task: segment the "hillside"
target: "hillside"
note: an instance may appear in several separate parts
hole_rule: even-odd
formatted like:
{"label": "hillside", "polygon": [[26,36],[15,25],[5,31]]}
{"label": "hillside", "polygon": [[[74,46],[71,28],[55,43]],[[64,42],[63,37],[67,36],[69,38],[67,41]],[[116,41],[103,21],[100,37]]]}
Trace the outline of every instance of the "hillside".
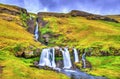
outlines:
{"label": "hillside", "polygon": [[[91,53],[87,57],[87,61],[91,62],[92,68],[91,70],[87,69],[82,69],[80,70],[85,71],[90,74],[98,76],[104,76],[111,79],[119,79],[120,71],[119,72],[120,68],[119,69],[120,63],[119,64],[120,56],[120,33],[119,29],[120,29],[119,17],[104,16],[92,14],[86,12],[78,11],[74,10],[69,13],[66,14],[62,13],[52,13],[46,12],[48,13],[42,12],[38,13],[38,15],[31,13],[27,13],[26,9],[15,6],[10,5],[0,4],[0,79],[39,79],[37,78],[44,79],[69,79],[68,77],[63,74],[55,72],[55,71],[39,69],[32,66],[35,61],[39,61],[39,56],[41,52],[42,49],[46,47],[56,47],[54,46],[64,47],[66,46],[70,48],[74,47],[78,49],[81,54],[83,53],[84,49],[87,49],[87,54]],[[36,24],[35,25],[36,19],[37,17],[39,28],[39,37],[42,37],[37,41],[36,42],[34,35],[33,35]],[[46,45],[45,46],[46,39],[48,44]],[[30,19],[32,15],[33,20],[30,20]],[[78,65],[79,67],[79,62]]]}
{"label": "hillside", "polygon": [[106,16],[114,19],[115,19],[120,22],[120,15],[108,15]]}
{"label": "hillside", "polygon": [[[119,69],[120,63],[118,62],[120,59],[120,29],[120,23],[113,22],[102,19],[95,20],[86,18],[86,16],[73,16],[75,17],[69,16],[67,17],[63,16],[64,14],[60,15],[62,14],[57,13],[57,17],[55,13],[53,14],[45,13],[47,14],[43,14],[43,17],[45,21],[48,21],[48,23],[45,28],[44,26],[41,30],[41,33],[44,35],[48,34],[50,37],[48,46],[58,46],[62,47],[66,46],[71,47],[75,47],[79,49],[81,54],[82,54],[84,49],[88,49],[88,51],[85,51],[89,54],[87,55],[90,56],[92,55],[92,57],[88,57],[87,60],[91,63],[93,67],[92,70],[83,70],[90,74],[101,76],[104,76],[110,79],[119,79],[120,71],[119,72],[120,68]],[[113,18],[117,21],[119,19]],[[37,15],[40,16],[40,14]],[[61,16],[63,17],[60,17]],[[89,50],[90,49],[92,50]]]}
{"label": "hillside", "polygon": [[[95,55],[102,55],[100,51],[109,52],[110,55],[114,55],[120,54],[119,47],[120,49],[120,30],[119,32],[120,27],[120,23],[113,22],[101,20],[90,20],[85,17],[78,16],[76,17],[64,17],[44,16],[44,20],[48,21],[49,22],[45,28],[42,28],[43,32],[46,32],[43,34],[51,33],[51,37],[49,43],[50,46],[56,46],[54,45],[61,46],[70,46],[70,47],[74,46],[78,48],[79,49],[88,48],[92,48],[97,50],[97,52],[92,53]],[[115,50],[117,50],[117,53],[115,54]]]}
{"label": "hillside", "polygon": [[[15,57],[15,55],[19,55],[20,54],[24,51],[25,52],[29,55],[29,54],[31,51],[35,51],[36,49],[40,48],[40,50],[45,46],[40,43],[40,42],[35,41],[34,36],[34,35],[29,33],[24,26],[23,22],[21,16],[22,18],[21,14],[28,14],[26,10],[16,6],[13,6],[0,4],[0,79],[36,79],[40,78],[45,79],[59,79],[68,78],[62,74],[57,74],[56,72],[45,70],[40,70],[36,68],[30,67],[34,61],[39,60],[39,58],[34,58],[28,59]],[[48,74],[46,77],[46,73]],[[39,52],[40,54],[40,51]]]}

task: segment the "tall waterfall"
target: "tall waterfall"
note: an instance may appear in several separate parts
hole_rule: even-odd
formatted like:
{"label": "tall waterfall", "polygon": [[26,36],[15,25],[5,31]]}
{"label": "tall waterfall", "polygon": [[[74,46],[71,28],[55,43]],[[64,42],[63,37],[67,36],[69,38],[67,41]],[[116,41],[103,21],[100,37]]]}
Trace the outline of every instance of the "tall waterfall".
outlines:
{"label": "tall waterfall", "polygon": [[54,68],[56,67],[55,60],[54,56],[55,58],[54,48],[50,49],[43,49],[41,55],[40,59],[39,66],[46,66]]}
{"label": "tall waterfall", "polygon": [[84,68],[86,68],[86,62],[85,57],[86,53],[85,51],[83,55],[82,55],[83,67]]}
{"label": "tall waterfall", "polygon": [[35,39],[38,40],[39,36],[39,29],[38,31],[39,27],[37,22],[36,21],[36,26],[34,34],[35,35]]}
{"label": "tall waterfall", "polygon": [[64,48],[64,50],[61,49],[63,57],[64,69],[69,69],[73,66],[72,65],[69,52],[67,48]]}
{"label": "tall waterfall", "polygon": [[73,51],[74,49],[74,57],[75,59],[74,58],[75,62],[79,62],[79,59],[77,49],[74,48]]}

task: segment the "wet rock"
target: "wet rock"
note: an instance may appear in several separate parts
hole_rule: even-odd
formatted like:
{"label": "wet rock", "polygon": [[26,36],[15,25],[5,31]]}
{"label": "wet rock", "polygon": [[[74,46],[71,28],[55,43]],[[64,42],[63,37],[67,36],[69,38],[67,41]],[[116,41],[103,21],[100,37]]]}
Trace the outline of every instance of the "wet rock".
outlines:
{"label": "wet rock", "polygon": [[45,34],[42,36],[44,40],[44,42],[47,46],[48,45],[50,37],[50,35],[49,34]]}
{"label": "wet rock", "polygon": [[63,60],[62,59],[57,61],[56,62],[56,67],[59,68],[63,68],[64,64],[63,66]]}
{"label": "wet rock", "polygon": [[57,46],[53,48],[55,48],[55,56],[58,57],[62,57],[62,52],[60,51],[60,47]]}

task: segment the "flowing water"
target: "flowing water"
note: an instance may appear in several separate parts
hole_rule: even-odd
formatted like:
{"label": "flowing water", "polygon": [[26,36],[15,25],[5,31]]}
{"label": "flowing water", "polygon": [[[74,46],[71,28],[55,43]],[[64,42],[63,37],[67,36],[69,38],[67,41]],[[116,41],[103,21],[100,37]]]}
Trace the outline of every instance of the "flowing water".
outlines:
{"label": "flowing water", "polygon": [[86,57],[86,52],[82,55],[83,67],[84,68],[86,68],[86,62],[85,55]]}
{"label": "flowing water", "polygon": [[[56,67],[55,56],[55,49],[53,48],[46,48],[48,49],[43,49],[41,53],[39,64],[39,66],[43,66],[41,67],[46,66],[51,67],[53,69],[67,75],[68,76],[72,78],[70,79],[107,79],[104,77],[100,77],[92,76],[83,72],[79,71],[81,70],[76,69],[72,70],[74,69],[71,69],[72,65],[70,57],[70,52],[69,54],[68,48],[64,48],[64,50],[62,49],[59,50],[62,52],[63,58],[63,63],[64,65],[62,69],[61,67],[61,69]],[[74,51],[74,55],[75,61],[73,62],[79,62],[79,58],[77,50],[75,48],[73,49]],[[85,58],[86,52],[82,55],[82,62],[83,60],[85,63]],[[86,68],[86,64],[84,63],[84,68]]]}
{"label": "flowing water", "polygon": [[36,21],[36,26],[34,34],[36,40],[38,40],[39,36],[39,27],[37,22]]}
{"label": "flowing water", "polygon": [[77,49],[74,48],[73,51],[74,49],[74,58],[75,62],[79,62],[79,59]]}
{"label": "flowing water", "polygon": [[69,52],[67,48],[64,48],[64,50],[61,49],[61,50],[63,57],[63,61],[64,65],[63,69],[69,69],[73,66],[72,65]]}
{"label": "flowing water", "polygon": [[39,66],[46,66],[54,68],[56,67],[55,60],[55,55],[54,48],[50,48],[52,49],[43,49],[41,55],[39,63]]}

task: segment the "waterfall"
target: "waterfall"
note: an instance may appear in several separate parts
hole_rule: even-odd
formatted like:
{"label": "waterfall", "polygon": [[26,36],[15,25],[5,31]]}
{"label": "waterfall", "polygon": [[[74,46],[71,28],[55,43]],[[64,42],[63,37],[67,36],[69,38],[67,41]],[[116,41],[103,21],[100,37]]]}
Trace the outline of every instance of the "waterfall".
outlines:
{"label": "waterfall", "polygon": [[67,48],[64,48],[64,52],[61,48],[60,51],[62,51],[63,58],[64,68],[62,69],[70,69],[72,66],[70,56],[69,52]]}
{"label": "waterfall", "polygon": [[52,48],[50,54],[52,55],[49,57],[52,57],[51,60],[52,58],[51,65],[54,69],[56,67],[55,58],[55,50],[56,49]]}
{"label": "waterfall", "polygon": [[74,49],[74,56],[75,60],[74,58],[75,62],[79,62],[79,58],[78,54],[77,49],[74,48],[73,51]]}
{"label": "waterfall", "polygon": [[54,68],[56,67],[55,60],[54,56],[55,58],[54,53],[55,55],[54,50],[54,48],[50,49],[43,49],[41,55],[39,63],[39,66],[46,66]]}
{"label": "waterfall", "polygon": [[84,68],[86,68],[86,62],[85,58],[86,52],[82,55],[83,67]]}
{"label": "waterfall", "polygon": [[36,26],[34,34],[35,35],[35,39],[38,40],[39,36],[39,29],[38,31],[39,27],[37,22],[36,21]]}

